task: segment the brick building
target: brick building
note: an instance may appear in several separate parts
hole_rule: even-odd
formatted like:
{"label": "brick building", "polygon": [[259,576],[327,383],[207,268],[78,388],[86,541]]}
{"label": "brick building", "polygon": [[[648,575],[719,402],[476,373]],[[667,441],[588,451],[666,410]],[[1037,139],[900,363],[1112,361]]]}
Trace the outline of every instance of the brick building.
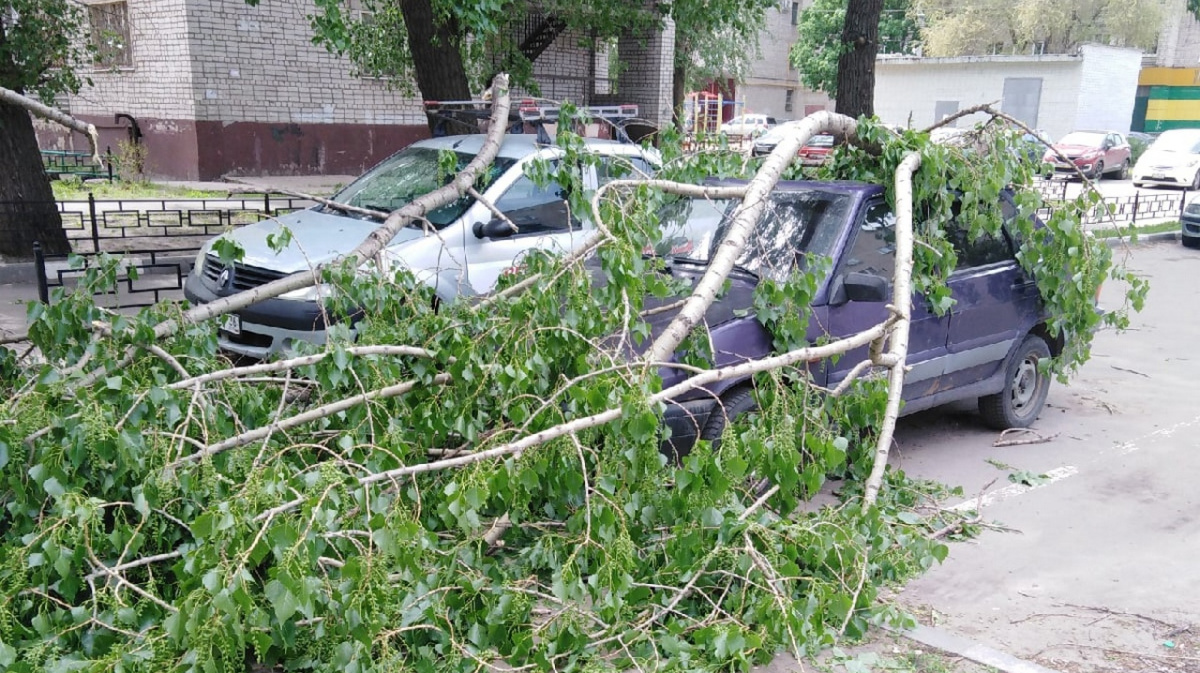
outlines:
{"label": "brick building", "polygon": [[[398,90],[383,80],[356,76],[351,63],[312,43],[308,15],[316,12],[313,0],[272,1],[251,8],[242,0],[84,0],[92,26],[91,38],[99,50],[94,68],[82,68],[95,84],[58,104],[101,130],[101,144],[116,148],[119,141],[136,136],[146,149],[146,172],[154,177],[210,180],[226,175],[289,174],[355,174],[429,132],[419,95]],[[583,35],[561,32],[534,63],[534,76],[546,96],[582,102],[619,90],[622,102],[639,103],[642,116],[658,122],[669,119],[674,31],[670,25],[650,35],[629,36],[597,50]],[[85,148],[85,139],[42,124],[39,131],[42,148]],[[613,49],[627,65],[611,78],[609,64]]]}
{"label": "brick building", "polygon": [[766,114],[780,120],[800,119],[814,111],[833,110],[833,102],[826,93],[809,90],[800,84],[798,71],[791,66],[789,54],[798,37],[798,24],[800,11],[811,4],[811,0],[783,0],[777,8],[767,11],[765,24],[759,35],[759,56],[750,67],[749,74],[738,87],[736,97],[743,102],[745,112]]}

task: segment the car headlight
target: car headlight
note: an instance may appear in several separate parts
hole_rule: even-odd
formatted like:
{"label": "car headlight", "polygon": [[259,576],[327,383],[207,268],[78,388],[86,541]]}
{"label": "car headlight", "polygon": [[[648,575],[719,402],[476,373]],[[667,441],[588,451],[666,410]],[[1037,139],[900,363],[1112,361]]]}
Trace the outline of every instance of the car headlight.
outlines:
{"label": "car headlight", "polygon": [[1191,168],[1195,167],[1200,164],[1200,157],[1196,158],[1192,158],[1186,165],[1186,167]]}
{"label": "car headlight", "polygon": [[295,301],[322,301],[331,297],[334,289],[332,285],[322,283],[278,295],[278,298]]}

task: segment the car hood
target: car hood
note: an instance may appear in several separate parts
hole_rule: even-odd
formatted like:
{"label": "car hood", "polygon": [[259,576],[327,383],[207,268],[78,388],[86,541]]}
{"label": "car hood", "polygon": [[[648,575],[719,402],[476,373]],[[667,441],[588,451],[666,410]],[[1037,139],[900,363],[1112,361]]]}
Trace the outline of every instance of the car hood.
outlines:
{"label": "car hood", "polygon": [[[325,263],[352,250],[380,225],[378,220],[352,218],[314,210],[301,210],[235,229],[223,235],[239,244],[244,251],[243,264],[273,270],[288,274],[309,269],[315,265]],[[268,235],[281,233],[285,228],[291,232],[291,241],[278,253],[267,244]],[[392,246],[422,237],[424,233],[415,227],[401,229],[388,245]]]}
{"label": "car hood", "polygon": [[[729,276],[725,291],[710,305],[705,315],[705,321],[710,329],[737,320],[757,321],[753,313],[753,293],[759,281],[751,276],[735,271]],[[662,298],[646,296],[643,303],[643,311],[659,310],[646,318],[652,334],[637,346],[630,349],[629,355],[635,355],[645,350],[665,329],[681,310],[680,300],[687,297],[674,296]],[[680,264],[671,264],[663,271],[693,287],[697,284],[707,268]],[[607,278],[596,259],[587,262],[594,287],[603,287],[607,282]],[[722,344],[713,344],[719,349]]]}
{"label": "car hood", "polygon": [[1159,149],[1157,150],[1147,150],[1139,159],[1138,164],[1145,166],[1179,167],[1187,165],[1199,159],[1200,155],[1184,152],[1168,151]]}
{"label": "car hood", "polygon": [[1099,153],[1102,151],[1097,147],[1081,145],[1056,145],[1052,146],[1060,152],[1070,157],[1076,157],[1091,153]]}

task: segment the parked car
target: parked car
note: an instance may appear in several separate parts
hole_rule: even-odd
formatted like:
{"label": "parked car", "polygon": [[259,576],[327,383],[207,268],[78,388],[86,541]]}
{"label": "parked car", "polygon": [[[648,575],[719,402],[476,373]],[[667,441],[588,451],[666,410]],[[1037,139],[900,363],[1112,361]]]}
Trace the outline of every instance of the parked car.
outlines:
{"label": "parked car", "polygon": [[[773,337],[755,317],[752,300],[755,287],[762,277],[785,281],[793,269],[819,256],[831,261],[812,302],[808,339],[814,343],[823,338],[849,336],[887,318],[894,264],[894,218],[881,187],[856,182],[779,182],[764,217],[730,277],[727,291],[706,312],[716,366],[722,367],[771,354]],[[1047,395],[1050,380],[1037,363],[1062,351],[1064,340],[1050,336],[1046,314],[1034,281],[1017,265],[1013,240],[1007,235],[971,240],[964,229],[949,232],[958,253],[958,268],[947,280],[956,303],[949,313],[938,317],[923,297],[914,294],[903,413],[907,414],[957,400],[976,398],[984,422],[999,428],[1028,426],[1039,416]],[[729,419],[754,408],[751,378],[722,381],[683,395],[669,404],[663,420],[672,433],[663,449],[685,454],[697,439],[718,439]],[[685,231],[697,242],[690,251],[669,257],[669,272],[692,280],[702,274],[721,243],[737,201],[697,199],[672,209],[663,230]],[[810,368],[815,384],[834,388],[867,353],[865,347],[837,359]],[[680,369],[662,369],[663,387],[680,383],[690,374]],[[674,310],[650,317],[653,329],[660,330],[673,318]],[[1017,210],[1008,198],[995,205],[1011,220]],[[673,298],[647,299],[646,309],[674,302]]]}
{"label": "parked car", "polygon": [[[440,300],[488,292],[521,253],[534,248],[570,251],[579,245],[592,225],[569,214],[560,186],[538,186],[523,170],[538,158],[553,162],[563,157],[560,148],[540,144],[535,135],[507,135],[489,171],[475,187],[518,227],[518,232],[469,195],[429,213],[426,218],[438,235],[427,235],[419,224],[397,233],[382,256],[394,266],[411,269],[419,280],[431,286]],[[185,284],[185,296],[195,303],[206,303],[323,264],[352,249],[380,224],[376,219],[319,206],[233,230],[225,235],[244,249],[242,261],[224,265],[208,242],[200,251]],[[333,201],[388,213],[441,186],[450,177],[440,165],[440,152],[455,152],[461,169],[481,150],[484,135],[441,137],[420,141],[384,160],[333,197]],[[243,356],[261,358],[286,350],[295,341],[323,342],[325,338],[321,287],[312,287],[260,302],[224,318],[218,337],[221,348]],[[600,157],[600,166],[583,167],[585,188],[594,189],[617,173],[652,174],[659,162],[656,154],[635,144],[588,138],[586,147]],[[291,232],[290,242],[278,253],[269,246],[268,237],[285,227]]]}
{"label": "parked car", "polygon": [[[1119,179],[1127,179],[1131,163],[1131,148],[1122,134],[1109,131],[1076,131],[1066,135],[1053,145],[1053,150],[1046,150],[1042,161],[1053,166],[1055,173],[1071,176],[1081,172],[1090,179],[1099,180],[1106,174],[1113,174]],[[1063,161],[1058,154],[1064,155],[1070,161]]]}
{"label": "parked car", "polygon": [[835,138],[830,135],[821,134],[812,136],[798,152],[798,156],[801,164],[805,166],[819,166],[828,160],[835,144]]}
{"label": "parked car", "polygon": [[1200,196],[1191,199],[1183,211],[1181,218],[1181,241],[1184,246],[1192,248],[1200,248]]}
{"label": "parked car", "polygon": [[727,135],[740,137],[751,136],[757,136],[776,126],[775,118],[760,114],[743,114],[721,125],[720,132]]}
{"label": "parked car", "polygon": [[787,121],[779,124],[768,130],[756,139],[751,149],[752,156],[763,156],[771,152],[785,136],[788,132],[792,131],[798,127],[801,123],[800,121]]}
{"label": "parked car", "polygon": [[1155,133],[1135,132],[1132,131],[1126,135],[1126,139],[1129,143],[1131,147],[1131,161],[1134,166],[1148,147],[1156,140],[1159,134]]}
{"label": "parked car", "polygon": [[1194,190],[1200,190],[1200,129],[1176,129],[1163,132],[1145,151],[1133,169],[1133,183],[1135,187],[1141,187],[1148,184],[1178,186],[1184,186]]}

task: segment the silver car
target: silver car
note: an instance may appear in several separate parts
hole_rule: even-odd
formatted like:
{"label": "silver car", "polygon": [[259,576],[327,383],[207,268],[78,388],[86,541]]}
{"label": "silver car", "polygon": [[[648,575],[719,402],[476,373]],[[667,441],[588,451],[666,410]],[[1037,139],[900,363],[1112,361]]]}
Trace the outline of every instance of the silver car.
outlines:
{"label": "silver car", "polygon": [[[539,158],[554,163],[564,155],[561,149],[539,143],[535,135],[507,135],[488,173],[476,185],[486,185],[480,192],[519,228],[515,234],[476,199],[466,196],[428,214],[428,227],[414,225],[399,232],[381,255],[392,268],[408,268],[443,301],[490,292],[499,277],[528,249],[543,249],[568,252],[580,246],[592,226],[586,219],[570,214],[560,187],[554,184],[539,186],[526,173],[526,167]],[[244,253],[240,262],[223,264],[209,242],[200,251],[185,285],[185,296],[195,303],[206,303],[327,262],[355,248],[380,222],[320,206],[246,226],[223,234],[240,245]],[[485,135],[441,137],[420,141],[386,159],[333,197],[334,201],[388,213],[441,186],[448,179],[446,167],[438,164],[443,152],[455,152],[460,169],[480,151]],[[260,359],[286,350],[296,341],[324,342],[324,314],[319,303],[325,288],[316,286],[266,300],[223,318],[220,328],[220,347],[236,354]],[[586,147],[600,157],[599,166],[582,166],[584,189],[593,190],[615,175],[651,175],[659,162],[654,152],[634,144],[588,138]],[[291,241],[277,253],[269,244],[267,238],[288,229]]]}

